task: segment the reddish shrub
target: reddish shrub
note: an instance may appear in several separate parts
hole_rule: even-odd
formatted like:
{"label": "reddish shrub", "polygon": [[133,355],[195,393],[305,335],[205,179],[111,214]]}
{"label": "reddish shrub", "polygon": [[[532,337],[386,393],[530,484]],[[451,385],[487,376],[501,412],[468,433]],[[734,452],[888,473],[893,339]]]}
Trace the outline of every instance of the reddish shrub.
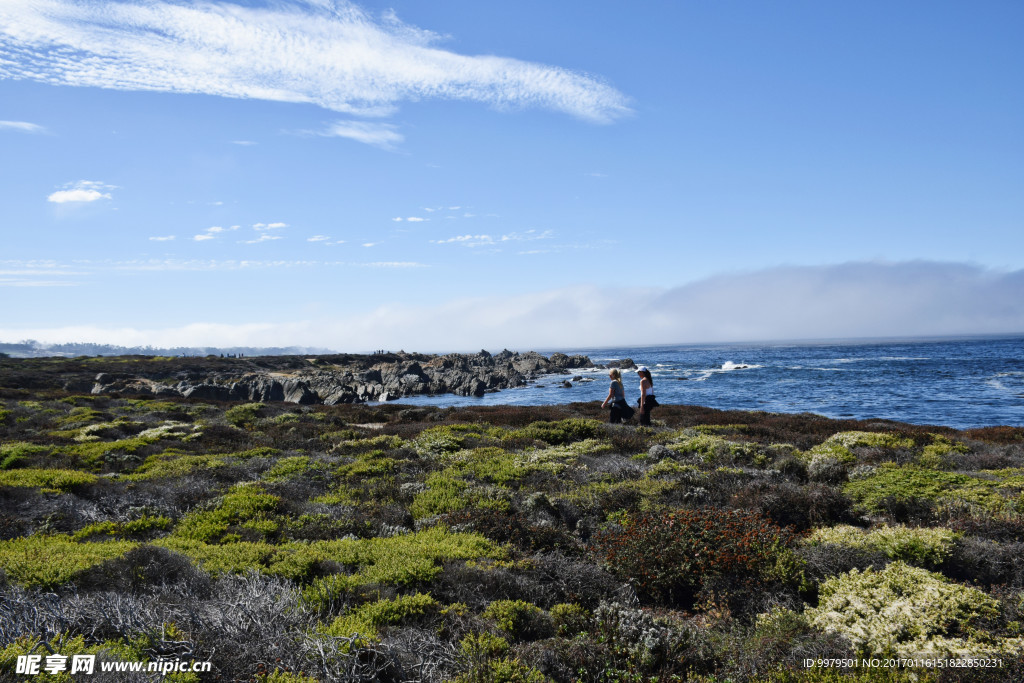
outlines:
{"label": "reddish shrub", "polygon": [[631,582],[641,596],[659,603],[689,606],[700,587],[710,579],[725,579],[743,584],[764,580],[796,578],[779,576],[780,561],[792,555],[788,549],[795,539],[793,532],[779,527],[757,513],[706,508],[698,509],[683,509],[665,513],[652,513],[628,519],[620,528],[598,534],[595,548],[615,574]]}

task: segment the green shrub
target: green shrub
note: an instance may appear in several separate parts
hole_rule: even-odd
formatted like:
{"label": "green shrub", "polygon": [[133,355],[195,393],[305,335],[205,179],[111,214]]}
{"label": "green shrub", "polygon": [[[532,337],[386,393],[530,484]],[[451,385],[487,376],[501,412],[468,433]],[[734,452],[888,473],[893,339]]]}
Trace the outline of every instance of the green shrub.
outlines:
{"label": "green shrub", "polygon": [[65,535],[38,535],[0,541],[0,566],[12,580],[24,586],[51,589],[59,587],[80,572],[109,559],[120,557],[137,544],[125,541],[91,542],[80,543]]}
{"label": "green shrub", "polygon": [[834,527],[814,529],[805,542],[809,545],[831,544],[860,549],[881,552],[891,559],[900,560],[917,566],[934,567],[940,565],[951,553],[957,540],[962,534],[944,528],[910,528],[903,526],[884,526],[868,531],[846,525],[839,525]]}
{"label": "green shrub", "polygon": [[467,673],[461,674],[454,679],[454,683],[548,683],[552,680],[548,678],[536,669],[528,666],[517,659],[509,658],[486,660],[475,666]]}
{"label": "green shrub", "polygon": [[0,444],[0,470],[12,469],[19,466],[32,456],[49,454],[53,447],[21,442]]}
{"label": "green shrub", "polygon": [[588,610],[579,605],[572,603],[561,603],[553,606],[550,610],[550,615],[557,634],[561,636],[570,637],[588,630],[591,616]]}
{"label": "green shrub", "polygon": [[899,466],[889,463],[884,463],[868,476],[851,481],[844,486],[844,492],[864,509],[875,513],[884,511],[891,500],[909,502],[918,499],[935,502],[965,501],[992,511],[1002,510],[1008,503],[998,492],[999,483],[980,479],[963,474],[926,469],[913,465]]}
{"label": "green shrub", "polygon": [[397,597],[393,600],[381,600],[360,606],[346,614],[338,617],[329,625],[323,628],[322,632],[330,636],[346,638],[357,635],[366,640],[376,640],[379,636],[379,629],[384,626],[401,623],[420,618],[436,610],[439,604],[428,594],[417,593],[413,595]]}
{"label": "green shrub", "polygon": [[820,586],[819,606],[806,610],[807,617],[816,627],[845,636],[860,656],[939,657],[977,657],[1019,650],[1024,644],[1024,639],[979,639],[974,627],[999,615],[999,602],[978,589],[950,583],[941,575],[895,561],[880,572],[870,567],[862,572],[856,570],[830,579]]}
{"label": "green shrub", "polygon": [[90,525],[72,534],[72,539],[78,541],[90,539],[96,536],[119,537],[128,537],[132,538],[151,535],[155,532],[168,531],[174,523],[169,518],[162,516],[153,516],[145,515],[139,519],[123,522],[104,521]]}
{"label": "green shrub", "polygon": [[258,485],[250,483],[237,484],[220,502],[214,510],[198,510],[190,512],[182,519],[174,530],[174,534],[180,538],[205,542],[227,541],[229,530],[236,534],[243,531],[268,539],[276,535],[281,526],[281,521],[276,514],[281,503],[281,499],[264,491]]}
{"label": "green shrub", "polygon": [[601,438],[606,436],[604,423],[591,419],[571,418],[553,422],[541,421],[532,423],[524,428],[510,432],[508,436],[518,438],[527,438],[542,441],[552,445],[561,445],[592,438]]}
{"label": "green shrub", "polygon": [[248,403],[231,407],[224,412],[224,418],[228,423],[241,428],[248,428],[254,426],[260,416],[259,413],[263,407],[263,403]]}
{"label": "green shrub", "polygon": [[326,562],[338,563],[352,570],[351,587],[376,584],[389,585],[418,585],[432,581],[440,572],[442,562],[457,560],[505,559],[508,550],[477,534],[451,532],[442,525],[417,532],[391,537],[305,542],[290,542],[274,545],[264,542],[237,541],[226,544],[212,544],[173,535],[154,541],[153,545],[161,546],[188,556],[210,574],[243,573],[252,569],[268,574],[294,579],[307,579],[315,567]]}
{"label": "green shrub", "polygon": [[752,444],[726,440],[720,436],[700,430],[685,430],[682,434],[666,444],[669,449],[679,454],[698,457],[702,462],[709,464],[717,464],[723,462],[733,462],[737,460],[750,460],[756,452],[756,447]]}
{"label": "green shrub", "polygon": [[599,533],[595,547],[614,573],[632,583],[645,598],[668,604],[688,604],[702,584],[710,578],[722,577],[742,583],[770,580],[796,583],[802,579],[798,563],[791,548],[796,537],[790,530],[780,528],[757,513],[704,508],[680,510],[627,517],[619,528]]}
{"label": "green shrub", "polygon": [[44,490],[63,491],[71,491],[78,487],[96,482],[98,478],[93,474],[76,470],[58,469],[42,469],[26,468],[0,471],[0,486],[39,488]]}
{"label": "green shrub", "polygon": [[505,638],[488,632],[480,632],[478,633],[470,633],[463,637],[460,643],[460,649],[465,656],[475,660],[490,660],[505,654],[509,649],[509,643]]}
{"label": "green shrub", "polygon": [[490,603],[482,613],[483,617],[495,621],[501,629],[508,633],[514,640],[530,640],[550,635],[552,631],[552,619],[542,609],[531,603],[521,600],[498,600]]}

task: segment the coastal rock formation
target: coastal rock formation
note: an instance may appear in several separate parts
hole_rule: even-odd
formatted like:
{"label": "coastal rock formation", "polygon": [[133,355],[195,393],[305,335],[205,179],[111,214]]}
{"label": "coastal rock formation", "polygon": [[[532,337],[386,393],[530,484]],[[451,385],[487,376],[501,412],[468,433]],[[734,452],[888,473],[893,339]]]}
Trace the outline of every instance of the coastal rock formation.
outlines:
{"label": "coastal rock formation", "polygon": [[80,377],[63,377],[62,384],[101,394],[148,395],[159,397],[177,396],[199,400],[281,402],[304,404],[333,404],[392,400],[407,396],[450,393],[465,396],[477,396],[507,388],[521,386],[539,376],[595,367],[587,356],[556,353],[548,357],[535,352],[521,353],[504,350],[500,353],[428,355],[401,352],[369,355],[338,354],[302,358],[293,356],[255,357],[242,359],[206,358],[179,358],[159,361],[143,357],[133,357],[114,372],[98,372],[89,383]]}

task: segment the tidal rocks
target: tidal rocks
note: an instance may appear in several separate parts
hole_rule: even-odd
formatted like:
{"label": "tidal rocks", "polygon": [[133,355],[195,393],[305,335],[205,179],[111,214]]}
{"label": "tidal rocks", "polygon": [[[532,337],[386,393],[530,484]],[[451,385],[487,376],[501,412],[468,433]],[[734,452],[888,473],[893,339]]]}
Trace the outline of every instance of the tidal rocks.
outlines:
{"label": "tidal rocks", "polygon": [[[341,354],[311,358],[285,357],[259,357],[204,363],[205,359],[186,359],[165,368],[144,359],[117,373],[101,372],[89,382],[93,394],[129,394],[184,397],[207,400],[238,401],[279,401],[303,404],[334,404],[392,400],[411,395],[451,393],[466,396],[482,396],[486,393],[523,385],[539,376],[595,366],[587,356],[556,353],[548,358],[536,352],[519,353],[505,350],[495,356],[484,350],[476,354],[449,354],[438,356],[402,352],[364,356]],[[84,381],[65,378],[64,383],[69,384]]]}

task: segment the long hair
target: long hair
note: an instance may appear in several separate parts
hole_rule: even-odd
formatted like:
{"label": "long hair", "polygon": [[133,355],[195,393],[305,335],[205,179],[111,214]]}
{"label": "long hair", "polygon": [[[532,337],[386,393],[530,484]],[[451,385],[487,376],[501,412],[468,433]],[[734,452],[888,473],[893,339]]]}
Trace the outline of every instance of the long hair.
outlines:
{"label": "long hair", "polygon": [[646,379],[650,382],[652,389],[653,387],[653,379],[650,370],[644,370],[642,371],[638,371],[638,374],[642,377]]}
{"label": "long hair", "polygon": [[621,375],[621,371],[618,369],[611,369],[609,374],[612,380],[619,383],[621,388],[623,385]]}

